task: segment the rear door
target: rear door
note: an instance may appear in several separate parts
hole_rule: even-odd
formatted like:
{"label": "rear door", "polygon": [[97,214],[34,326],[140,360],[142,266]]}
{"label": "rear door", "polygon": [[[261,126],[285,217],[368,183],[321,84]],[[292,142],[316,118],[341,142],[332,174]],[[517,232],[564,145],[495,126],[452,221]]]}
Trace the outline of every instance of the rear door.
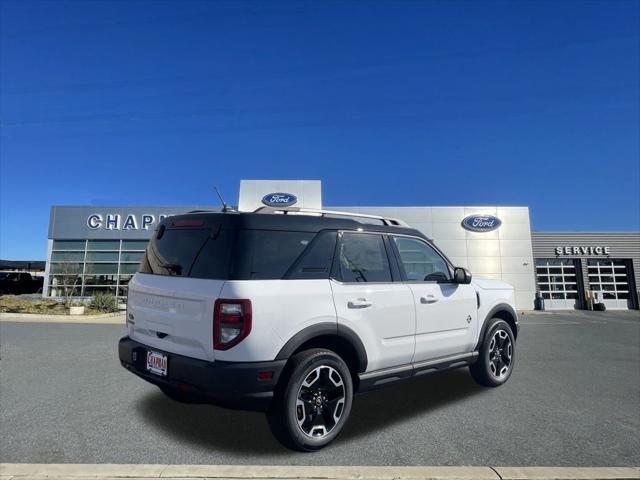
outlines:
{"label": "rear door", "polygon": [[339,237],[331,283],[338,322],[354,331],[364,343],[368,358],[368,371],[409,364],[414,353],[415,311],[412,293],[408,286],[394,280],[387,252],[387,246],[383,235],[374,233],[343,232]]}
{"label": "rear door", "polygon": [[391,240],[398,255],[403,277],[412,293],[416,311],[416,342],[413,363],[470,352],[473,347],[476,333],[477,300],[474,287],[470,284],[466,285],[452,283],[452,271],[442,256],[425,241],[417,237],[401,236],[392,236]]}

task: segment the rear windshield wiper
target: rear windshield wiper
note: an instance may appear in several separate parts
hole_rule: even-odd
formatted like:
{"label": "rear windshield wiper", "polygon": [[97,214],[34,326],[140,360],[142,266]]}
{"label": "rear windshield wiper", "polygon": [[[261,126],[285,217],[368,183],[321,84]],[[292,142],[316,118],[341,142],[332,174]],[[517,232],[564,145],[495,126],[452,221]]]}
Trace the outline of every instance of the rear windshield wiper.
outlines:
{"label": "rear windshield wiper", "polygon": [[160,267],[165,269],[176,274],[176,275],[180,276],[182,272],[182,266],[179,264],[160,264]]}

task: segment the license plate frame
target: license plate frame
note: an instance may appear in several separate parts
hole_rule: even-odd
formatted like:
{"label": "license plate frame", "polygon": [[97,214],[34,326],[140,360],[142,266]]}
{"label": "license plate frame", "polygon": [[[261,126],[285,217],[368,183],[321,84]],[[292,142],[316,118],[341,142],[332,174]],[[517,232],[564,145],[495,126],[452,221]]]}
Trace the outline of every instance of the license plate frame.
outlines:
{"label": "license plate frame", "polygon": [[146,357],[146,369],[148,372],[161,377],[166,377],[168,373],[168,355],[152,350],[148,350]]}

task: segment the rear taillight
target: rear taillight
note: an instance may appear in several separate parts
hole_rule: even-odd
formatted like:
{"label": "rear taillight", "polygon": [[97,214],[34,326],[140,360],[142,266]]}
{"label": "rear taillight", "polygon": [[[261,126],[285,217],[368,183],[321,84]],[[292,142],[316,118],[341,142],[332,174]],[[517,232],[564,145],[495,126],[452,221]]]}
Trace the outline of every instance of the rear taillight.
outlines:
{"label": "rear taillight", "polygon": [[214,310],[214,324],[213,339],[214,349],[221,350],[226,350],[236,345],[249,335],[251,330],[252,314],[252,310],[251,301],[247,299],[219,299],[215,301]]}

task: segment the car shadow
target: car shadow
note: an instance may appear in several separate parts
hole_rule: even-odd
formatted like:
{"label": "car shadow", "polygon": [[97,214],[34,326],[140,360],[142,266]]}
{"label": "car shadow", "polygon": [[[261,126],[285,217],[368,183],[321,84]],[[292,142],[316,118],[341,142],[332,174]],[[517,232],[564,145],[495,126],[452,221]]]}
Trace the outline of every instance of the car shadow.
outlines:
{"label": "car shadow", "polygon": [[473,380],[467,369],[463,368],[424,376],[415,378],[403,383],[355,396],[354,402],[349,420],[339,439],[353,440],[368,435],[371,431],[380,430],[405,421],[428,413],[446,405],[451,405],[488,390]]}
{"label": "car shadow", "polygon": [[[139,414],[149,423],[180,441],[209,449],[245,454],[276,456],[291,456],[291,451],[281,446],[273,437],[262,413],[229,410],[209,405],[198,405],[182,404],[171,400],[158,390],[143,397],[136,407]],[[356,396],[349,420],[336,444],[366,436],[373,431],[380,430],[415,417],[423,415],[442,406],[455,403],[486,390],[476,384],[465,368],[431,375]]]}

